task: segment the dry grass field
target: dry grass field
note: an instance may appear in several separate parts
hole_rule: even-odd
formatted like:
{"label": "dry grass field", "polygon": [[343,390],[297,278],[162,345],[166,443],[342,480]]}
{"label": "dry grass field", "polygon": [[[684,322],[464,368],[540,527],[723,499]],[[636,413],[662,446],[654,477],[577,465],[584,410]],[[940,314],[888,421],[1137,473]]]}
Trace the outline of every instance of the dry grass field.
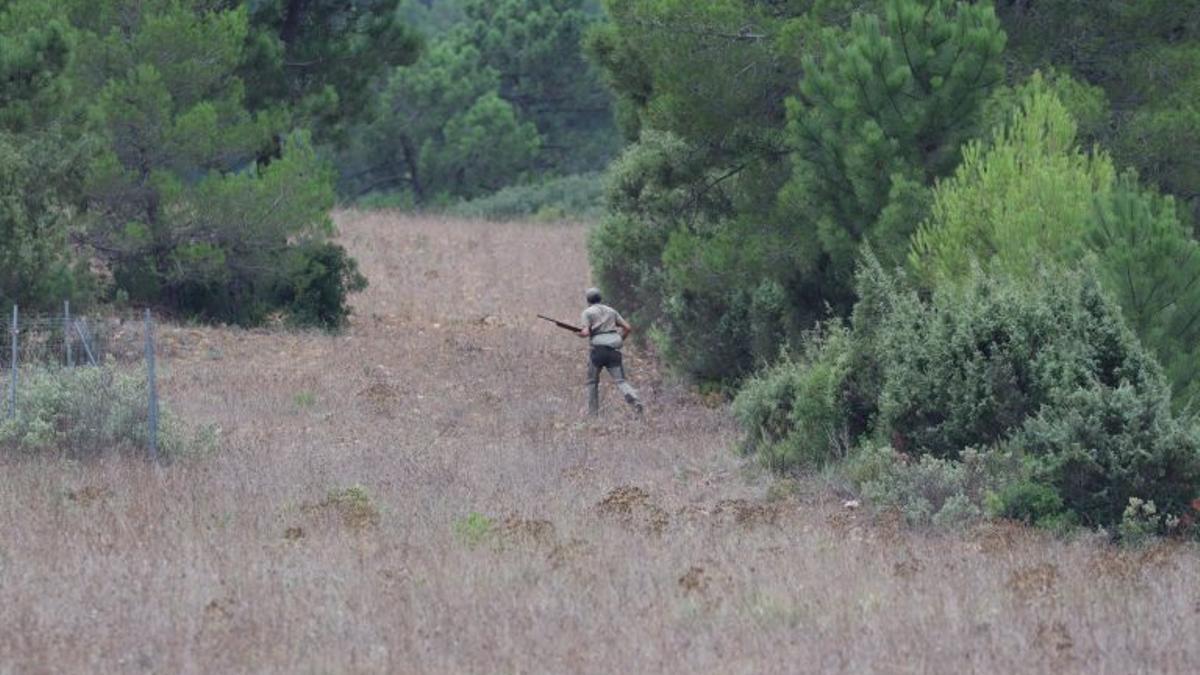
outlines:
{"label": "dry grass field", "polygon": [[770,480],[733,454],[737,433],[725,409],[710,406],[660,373],[642,349],[630,348],[630,376],[648,400],[647,419],[638,423],[606,382],[602,421],[585,422],[583,341],[534,318],[536,311],[576,319],[588,274],[582,226],[475,223],[347,213],[339,216],[344,238],[373,284],[357,299],[353,326],[345,335],[164,327],[163,390],[170,407],[187,420],[219,427],[222,450],[212,456],[155,469],[131,458],[82,463],[0,459],[0,672],[311,673],[1010,673],[1147,673],[1200,671],[1200,554],[1184,544],[1125,552],[1089,536],[1066,542],[1016,527],[995,525],[956,535],[916,532],[843,508],[837,492],[814,481],[782,498],[766,499]]}

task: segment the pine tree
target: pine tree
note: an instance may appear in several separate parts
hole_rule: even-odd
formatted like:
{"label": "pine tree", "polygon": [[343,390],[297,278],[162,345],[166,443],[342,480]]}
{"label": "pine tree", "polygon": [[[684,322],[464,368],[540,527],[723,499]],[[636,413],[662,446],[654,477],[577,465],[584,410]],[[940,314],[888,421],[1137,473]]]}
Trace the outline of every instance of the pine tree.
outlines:
{"label": "pine tree", "polygon": [[[85,186],[88,214],[85,240],[111,268],[117,291],[136,301],[155,304],[205,319],[254,324],[295,294],[279,290],[293,285],[286,272],[306,269],[293,261],[299,250],[325,255],[316,248],[333,230],[328,214],[334,203],[332,171],[317,157],[307,133],[288,133],[289,116],[283,109],[253,114],[246,107],[245,86],[238,75],[250,29],[246,8],[211,10],[207,1],[148,0],[133,7],[114,1],[124,12],[98,10],[89,30],[81,31],[75,83],[104,146],[88,162]],[[280,155],[264,167],[255,160],[284,137]],[[358,286],[352,266],[328,272]],[[338,307],[323,315],[341,317]]]}
{"label": "pine tree", "polygon": [[[798,206],[797,216],[816,220],[817,233],[838,277],[833,282],[844,283],[851,275],[858,244],[868,238],[885,261],[903,252],[913,224],[919,219],[919,209],[906,208],[902,194],[921,191],[956,166],[959,146],[978,132],[979,110],[991,89],[1002,82],[1005,37],[990,6],[941,1],[889,0],[883,16],[856,14],[845,38],[830,37],[831,46],[820,57],[808,56],[799,95],[789,102],[789,133],[797,149],[795,177],[784,196]],[[924,199],[909,197],[919,205]]]}
{"label": "pine tree", "polygon": [[990,143],[973,142],[964,147],[962,164],[953,176],[936,187],[931,215],[914,237],[909,262],[927,287],[955,284],[969,277],[973,267],[1016,279],[1033,279],[1040,267],[1084,264],[1093,267],[1122,307],[1129,324],[1163,364],[1180,405],[1200,393],[1196,383],[1200,370],[1200,247],[1180,221],[1173,200],[1142,188],[1132,170],[1119,174],[1107,152],[1085,153],[1076,144],[1076,126],[1068,111],[1039,75],[1022,89],[1020,105]]}
{"label": "pine tree", "polygon": [[246,106],[255,111],[283,108],[296,115],[296,125],[312,127],[319,140],[329,139],[346,142],[346,125],[359,120],[371,110],[372,84],[396,66],[414,63],[420,50],[420,38],[404,21],[397,10],[400,0],[267,0],[250,3],[248,45],[245,61],[237,71],[247,86]]}
{"label": "pine tree", "polygon": [[30,311],[58,306],[64,300],[83,301],[88,277],[77,260],[67,238],[70,219],[75,207],[74,198],[86,145],[54,124],[55,113],[64,106],[68,91],[64,75],[71,58],[69,26],[51,18],[49,5],[30,3],[20,7],[4,7],[0,12],[0,306],[18,303]]}

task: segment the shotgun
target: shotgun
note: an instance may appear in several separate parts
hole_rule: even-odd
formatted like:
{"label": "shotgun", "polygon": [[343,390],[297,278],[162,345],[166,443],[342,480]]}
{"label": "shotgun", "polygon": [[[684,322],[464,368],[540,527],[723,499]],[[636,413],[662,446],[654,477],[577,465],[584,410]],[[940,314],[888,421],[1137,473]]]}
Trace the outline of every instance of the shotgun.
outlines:
{"label": "shotgun", "polygon": [[554,323],[558,327],[571,331],[578,334],[582,329],[573,325],[539,314],[538,313],[538,318]]}

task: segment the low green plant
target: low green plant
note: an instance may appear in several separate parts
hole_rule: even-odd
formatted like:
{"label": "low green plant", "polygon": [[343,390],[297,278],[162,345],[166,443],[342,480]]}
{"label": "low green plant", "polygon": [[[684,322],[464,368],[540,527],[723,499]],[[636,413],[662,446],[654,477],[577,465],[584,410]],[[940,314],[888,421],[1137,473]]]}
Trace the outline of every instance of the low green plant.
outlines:
{"label": "low green plant", "polygon": [[307,241],[292,247],[284,256],[284,274],[277,283],[275,292],[276,306],[283,308],[290,322],[296,325],[335,331],[345,327],[350,316],[349,295],[365,290],[369,282],[359,271],[357,263],[341,245],[327,241]]}
{"label": "low green plant", "polygon": [[487,516],[477,512],[471,512],[466,516],[454,522],[454,531],[459,540],[469,546],[474,547],[484,542],[493,532],[495,525],[495,521]]}
{"label": "low green plant", "polygon": [[989,510],[996,516],[1057,530],[1062,525],[1074,524],[1074,520],[1064,514],[1064,502],[1060,495],[1050,486],[1027,479],[1023,479],[1012,483],[990,497]]}
{"label": "low green plant", "polygon": [[995,450],[965,449],[958,460],[953,460],[924,455],[914,459],[899,455],[891,448],[883,446],[856,451],[860,455],[852,465],[857,469],[856,481],[864,497],[873,508],[881,511],[892,510],[901,513],[909,524],[950,529],[971,524],[986,516],[989,497],[1014,478],[1017,461],[1011,455]]}
{"label": "low green plant", "polygon": [[1143,544],[1150,540],[1164,529],[1163,516],[1159,514],[1154,501],[1147,501],[1131,496],[1124,510],[1117,532],[1123,544],[1135,546]]}
{"label": "low green plant", "polygon": [[[144,374],[126,372],[110,367],[98,368],[46,368],[21,371],[17,418],[0,420],[0,449],[26,455],[57,455],[75,458],[92,457],[117,453],[144,455],[149,447],[147,383]],[[209,430],[189,430],[166,408],[159,410],[158,454],[165,458],[178,458],[203,454],[215,449],[215,435]]]}

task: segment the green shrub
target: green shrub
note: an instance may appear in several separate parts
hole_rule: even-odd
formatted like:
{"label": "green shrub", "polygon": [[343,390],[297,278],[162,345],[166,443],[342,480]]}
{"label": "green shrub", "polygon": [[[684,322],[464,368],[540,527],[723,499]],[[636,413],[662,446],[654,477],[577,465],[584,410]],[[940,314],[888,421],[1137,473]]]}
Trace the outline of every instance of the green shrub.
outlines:
{"label": "green shrub", "polygon": [[945,459],[926,455],[907,461],[888,446],[857,451],[855,478],[869,504],[877,510],[894,510],[900,512],[911,525],[932,525],[939,528],[954,528],[978,521],[985,515],[989,497],[1013,480],[1019,463],[1013,455],[995,450],[983,451],[965,449],[957,460]]}
{"label": "green shrub", "polygon": [[1191,420],[1181,421],[1172,417],[1168,389],[1161,377],[1138,388],[1128,381],[1114,387],[1085,386],[1042,408],[1011,437],[1009,446],[1022,452],[1031,464],[1034,480],[1052,487],[1062,500],[1064,508],[1085,524],[1111,526],[1121,521],[1125,505],[1133,498],[1154,501],[1163,516],[1187,514],[1200,486],[1200,432]]}
{"label": "green shrub", "polygon": [[465,217],[502,221],[524,219],[547,221],[574,219],[589,221],[598,220],[604,211],[604,179],[600,173],[583,174],[548,178],[538,183],[505,187],[489,195],[460,203],[446,209],[450,214]]}
{"label": "green shrub", "polygon": [[1155,535],[1160,534],[1165,528],[1164,517],[1158,513],[1157,507],[1153,501],[1146,501],[1132,496],[1123,512],[1121,522],[1116,530],[1123,544],[1135,546],[1145,543]]}
{"label": "green shrub", "polygon": [[291,248],[286,255],[284,273],[276,292],[276,304],[286,309],[289,319],[297,325],[335,330],[344,327],[351,312],[348,302],[348,295],[367,289],[367,280],[358,270],[357,263],[341,245],[326,241],[308,241]]}
{"label": "green shrub", "polygon": [[931,216],[914,235],[910,263],[927,285],[962,281],[975,263],[989,271],[1036,279],[1035,270],[1046,264],[1072,265],[1085,258],[1121,307],[1133,330],[1164,366],[1180,404],[1200,394],[1200,258],[1200,245],[1180,220],[1174,201],[1140,187],[1136,174],[1118,172],[1111,158],[1105,152],[1087,152],[1077,144],[1077,123],[1057,96],[1071,96],[1074,108],[1094,121],[1098,103],[1095,91],[1085,91],[1060,78],[1047,81],[1037,74],[1024,87],[1006,93],[998,108],[1008,109],[1012,117],[997,129],[991,143],[972,142],[963,149],[963,162],[953,177],[936,186]]}
{"label": "green shrub", "polygon": [[[1113,526],[1129,496],[1152,499],[1168,513],[1182,514],[1200,486],[1200,435],[1191,420],[1181,421],[1172,416],[1169,387],[1159,367],[1125,324],[1119,307],[1104,293],[1094,275],[1082,273],[1043,273],[1033,282],[988,276],[976,271],[962,286],[941,286],[927,302],[910,293],[899,300],[883,323],[877,357],[884,375],[877,432],[910,452],[955,459],[963,447],[1003,444],[1026,459],[1033,481],[1051,488],[1063,502],[1060,516],[1088,525]],[[1056,515],[1037,511],[1028,515],[1039,520]]]}
{"label": "green shrub", "polygon": [[610,303],[620,307],[623,313],[636,323],[651,324],[659,319],[665,295],[662,256],[672,230],[676,227],[689,199],[688,182],[696,171],[687,163],[692,148],[673,134],[648,131],[642,141],[626,150],[610,167],[606,201],[610,212],[590,233],[588,247],[594,277]]}
{"label": "green shrub", "polygon": [[[19,391],[17,419],[0,419],[0,449],[27,455],[42,454],[81,458],[118,453],[145,456],[148,450],[148,393],[145,375],[123,372],[110,368],[76,368],[72,369],[43,369],[22,371]],[[166,458],[178,458],[211,450],[215,440],[206,432],[190,432],[167,409],[160,411],[158,445],[159,456]]]}
{"label": "green shrub", "polygon": [[992,496],[988,509],[995,515],[1033,525],[1049,526],[1063,522],[1064,518],[1064,501],[1052,487],[1026,479],[1013,482]]}
{"label": "green shrub", "polygon": [[1097,387],[1114,388],[1128,382],[1146,397],[1161,396],[1161,371],[1124,324],[1119,309],[1107,297],[1091,275],[1044,273],[1032,284],[975,272],[964,284],[939,287],[928,302],[911,293],[901,293],[881,326],[876,356],[883,373],[878,428],[900,448],[953,459],[964,446],[988,447],[1005,439],[1046,406],[1057,406],[1078,389]]}
{"label": "green shrub", "polygon": [[[939,285],[927,299],[905,288],[903,278],[885,273],[869,256],[858,276],[860,300],[850,327],[809,336],[800,359],[788,359],[749,381],[734,407],[747,433],[745,448],[779,470],[831,457],[824,430],[839,429],[849,444],[863,439],[919,461],[899,468],[893,458],[857,452],[845,469],[871,501],[900,509],[912,522],[955,521],[987,505],[992,513],[1057,528],[1075,524],[1111,527],[1121,521],[1124,505],[1133,497],[1153,501],[1165,516],[1182,517],[1200,490],[1200,430],[1193,419],[1173,416],[1170,388],[1155,360],[1140,344],[1094,273],[1042,270],[1032,280],[990,275],[975,268],[961,283]],[[998,480],[987,490],[963,488],[967,448],[996,448],[981,454],[989,460],[1007,458],[1012,484]],[[937,516],[952,497],[954,515]]]}
{"label": "green shrub", "polygon": [[844,392],[851,364],[852,339],[849,329],[841,322],[834,322],[813,333],[805,343],[804,353],[797,357],[786,357],[776,366],[747,381],[738,394],[733,405],[734,413],[747,433],[743,449],[748,454],[756,454],[769,466],[780,471],[798,467],[816,467],[843,456],[850,441]]}

